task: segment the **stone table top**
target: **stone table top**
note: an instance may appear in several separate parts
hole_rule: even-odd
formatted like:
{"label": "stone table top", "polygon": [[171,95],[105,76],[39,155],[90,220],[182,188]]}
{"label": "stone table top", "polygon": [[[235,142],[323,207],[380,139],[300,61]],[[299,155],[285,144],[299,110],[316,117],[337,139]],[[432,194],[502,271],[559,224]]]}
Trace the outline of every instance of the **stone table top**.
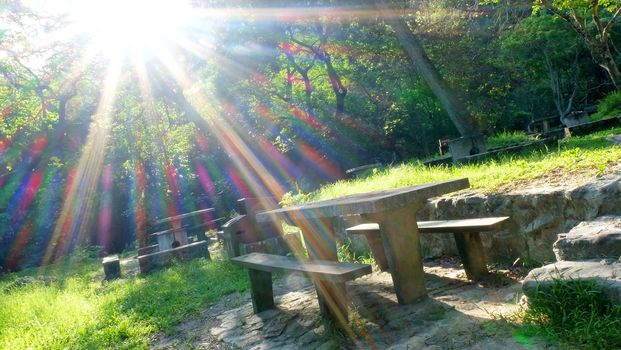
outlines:
{"label": "stone table top", "polygon": [[188,217],[199,215],[204,213],[216,211],[215,210],[214,208],[205,208],[207,209],[202,209],[200,210],[182,214],[170,217],[159,219],[155,221],[155,224],[158,225],[164,223],[182,219]]}
{"label": "stone table top", "polygon": [[397,209],[416,202],[425,201],[429,198],[470,187],[467,177],[462,179],[450,180],[411,186],[350,195],[328,200],[313,202],[295,206],[258,213],[255,218],[259,222],[268,222],[277,218],[290,220],[328,218],[349,215],[376,213]]}

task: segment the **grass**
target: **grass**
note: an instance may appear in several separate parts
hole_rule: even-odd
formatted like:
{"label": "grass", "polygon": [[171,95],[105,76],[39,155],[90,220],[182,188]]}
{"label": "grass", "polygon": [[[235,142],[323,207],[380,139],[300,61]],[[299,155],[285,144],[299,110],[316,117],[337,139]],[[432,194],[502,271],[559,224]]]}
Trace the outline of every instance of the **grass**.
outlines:
{"label": "grass", "polygon": [[316,200],[328,199],[346,195],[377,190],[466,177],[470,180],[471,188],[483,191],[493,191],[504,185],[519,181],[528,181],[552,172],[559,171],[564,172],[587,171],[595,175],[603,173],[608,165],[617,163],[621,158],[621,147],[613,144],[605,139],[608,135],[621,133],[621,128],[615,128],[580,137],[575,137],[559,141],[558,146],[551,149],[541,149],[518,155],[506,156],[496,160],[490,160],[479,163],[455,166],[438,166],[428,167],[417,161],[413,161],[389,168],[383,169],[366,178],[340,181],[322,187],[318,190],[309,194],[292,195],[286,196],[283,200],[283,205],[289,205]]}
{"label": "grass", "polygon": [[[31,270],[5,276],[0,283],[0,349],[146,349],[150,339],[158,332],[171,333],[180,322],[190,317],[199,315],[199,311],[206,305],[229,293],[247,289],[247,281],[243,270],[223,260],[208,260],[202,259],[176,264],[168,268],[159,270],[145,277],[132,277],[102,283],[102,269],[99,260],[89,259],[76,261],[72,259],[63,263],[37,270]],[[30,283],[21,283],[25,276],[48,276],[45,280],[35,277]]]}
{"label": "grass", "polygon": [[522,131],[505,131],[497,134],[486,139],[488,149],[506,146],[513,144],[524,142],[529,142],[534,140],[533,138],[527,135]]}
{"label": "grass", "polygon": [[565,348],[596,349],[618,349],[621,344],[621,305],[613,305],[603,294],[601,290],[594,281],[556,280],[547,288],[540,288],[528,301],[527,307],[523,311],[521,317],[523,325],[518,332],[517,336],[526,339],[534,336],[559,343]]}

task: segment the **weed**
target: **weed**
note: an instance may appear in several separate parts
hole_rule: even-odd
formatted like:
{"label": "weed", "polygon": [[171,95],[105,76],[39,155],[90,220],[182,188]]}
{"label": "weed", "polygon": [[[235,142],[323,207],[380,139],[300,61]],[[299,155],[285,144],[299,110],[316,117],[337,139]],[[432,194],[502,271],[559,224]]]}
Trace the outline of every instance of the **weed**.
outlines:
{"label": "weed", "polygon": [[541,287],[529,298],[526,306],[521,315],[524,325],[521,331],[524,336],[539,336],[549,340],[557,341],[569,347],[574,346],[587,349],[617,349],[621,343],[621,305],[612,304],[605,296],[595,282],[591,280],[556,280],[548,286]]}
{"label": "weed", "polygon": [[338,261],[345,261],[372,265],[376,265],[375,259],[370,252],[366,254],[360,255],[356,255],[356,253],[351,249],[349,244],[338,244],[337,247],[337,253]]}

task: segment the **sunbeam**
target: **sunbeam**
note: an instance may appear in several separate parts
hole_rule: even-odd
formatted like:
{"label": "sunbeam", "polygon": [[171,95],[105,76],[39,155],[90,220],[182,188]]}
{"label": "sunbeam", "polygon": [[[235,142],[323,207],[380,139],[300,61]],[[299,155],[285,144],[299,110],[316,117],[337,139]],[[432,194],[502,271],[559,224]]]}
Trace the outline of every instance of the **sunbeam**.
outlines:
{"label": "sunbeam", "polygon": [[69,246],[87,235],[87,221],[94,202],[96,192],[104,161],[104,154],[110,130],[110,120],[113,106],[117,92],[117,88],[121,70],[121,63],[117,61],[112,63],[107,72],[103,90],[97,111],[93,117],[90,125],[86,143],[84,147],[71,183],[67,187],[67,191],[59,217],[43,259],[44,264],[64,254],[70,247]]}

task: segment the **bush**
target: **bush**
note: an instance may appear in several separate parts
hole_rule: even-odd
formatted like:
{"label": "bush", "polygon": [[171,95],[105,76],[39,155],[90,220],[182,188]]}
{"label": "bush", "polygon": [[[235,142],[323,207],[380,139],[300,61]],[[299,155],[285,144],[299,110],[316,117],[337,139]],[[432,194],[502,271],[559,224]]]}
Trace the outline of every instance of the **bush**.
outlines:
{"label": "bush", "polygon": [[597,112],[589,117],[590,121],[595,121],[614,116],[621,115],[621,91],[614,91],[609,94],[604,98],[598,102],[597,108]]}

